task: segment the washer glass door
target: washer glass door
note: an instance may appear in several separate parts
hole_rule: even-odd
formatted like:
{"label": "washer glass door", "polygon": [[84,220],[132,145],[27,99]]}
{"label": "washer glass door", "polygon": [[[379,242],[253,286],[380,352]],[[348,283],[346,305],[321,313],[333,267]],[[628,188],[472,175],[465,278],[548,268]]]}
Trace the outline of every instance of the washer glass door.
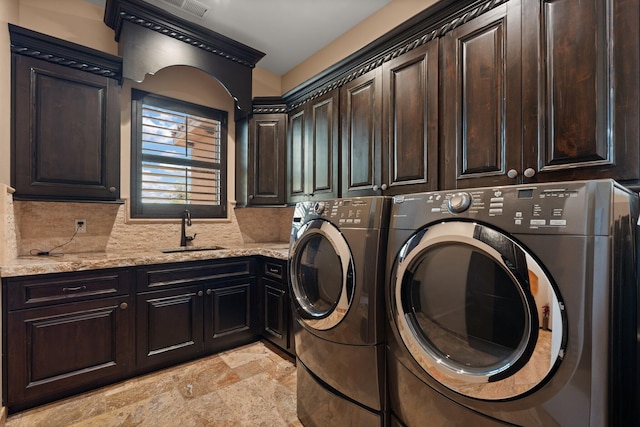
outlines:
{"label": "washer glass door", "polygon": [[[470,222],[452,221],[437,224],[421,230],[412,236],[400,250],[393,272],[390,300],[392,316],[401,340],[419,365],[436,380],[445,386],[468,397],[491,400],[509,399],[541,385],[563,356],[566,342],[564,307],[549,277],[535,259],[510,237],[490,227]],[[548,316],[555,318],[551,331],[544,319]]]}
{"label": "washer glass door", "polygon": [[328,221],[318,219],[307,222],[294,232],[290,254],[290,278],[294,304],[297,316],[305,326],[318,330],[325,330],[335,327],[346,315],[353,297],[354,285],[354,270],[352,256],[345,238],[339,230]]}

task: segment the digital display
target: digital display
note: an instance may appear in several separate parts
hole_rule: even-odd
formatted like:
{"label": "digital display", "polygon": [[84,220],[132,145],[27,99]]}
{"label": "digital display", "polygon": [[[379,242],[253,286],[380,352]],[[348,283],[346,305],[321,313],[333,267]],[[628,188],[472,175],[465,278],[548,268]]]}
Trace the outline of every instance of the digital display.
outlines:
{"label": "digital display", "polygon": [[532,199],[533,197],[533,189],[520,189],[522,190],[518,190],[518,199]]}

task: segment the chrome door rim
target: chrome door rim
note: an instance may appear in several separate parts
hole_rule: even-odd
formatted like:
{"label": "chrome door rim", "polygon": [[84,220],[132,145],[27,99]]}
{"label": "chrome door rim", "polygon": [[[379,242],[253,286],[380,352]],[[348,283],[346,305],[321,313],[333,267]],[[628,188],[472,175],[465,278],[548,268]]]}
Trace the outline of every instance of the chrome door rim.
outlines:
{"label": "chrome door rim", "polygon": [[[504,400],[523,394],[542,383],[563,357],[566,346],[566,332],[564,327],[551,332],[551,341],[563,343],[555,349],[539,336],[541,332],[531,330],[531,325],[538,323],[529,321],[526,333],[530,341],[533,334],[536,341],[527,345],[533,345],[530,358],[516,371],[510,374],[506,378],[498,379],[508,370],[513,368],[512,362],[499,369],[490,371],[474,370],[467,370],[460,365],[453,364],[441,357],[432,349],[425,346],[418,340],[419,333],[408,319],[402,304],[402,288],[403,278],[416,259],[430,247],[440,244],[453,243],[461,243],[473,246],[488,254],[497,263],[504,264],[502,257],[498,251],[486,243],[476,239],[473,235],[477,227],[485,227],[474,222],[451,221],[436,224],[428,228],[422,235],[414,234],[402,247],[397,257],[392,276],[391,303],[391,315],[401,339],[406,348],[422,369],[437,381],[448,388],[469,397],[488,400]],[[563,326],[565,317],[564,308],[548,276],[544,275],[539,278],[538,286],[545,286],[547,293],[554,300],[550,303],[559,310]],[[534,258],[516,242],[507,236],[503,235],[525,255],[526,262],[538,271],[544,271]],[[537,309],[529,304],[530,298],[524,298],[528,316],[537,315]],[[545,358],[549,361],[547,370],[534,369],[531,367]],[[516,361],[524,354],[527,344],[519,347],[517,354],[510,359]],[[511,387],[518,383],[521,387]],[[513,276],[514,283],[519,283]],[[518,286],[521,293],[525,291]],[[505,265],[505,272],[509,270]]]}
{"label": "chrome door rim", "polygon": [[[318,330],[328,330],[339,324],[347,314],[352,301],[354,292],[353,285],[355,281],[355,272],[351,252],[345,238],[337,228],[327,221],[317,219],[308,222],[301,226],[294,237],[294,242],[290,250],[291,269],[290,274],[291,284],[295,305],[311,318],[298,316],[299,320],[311,328]],[[315,235],[320,235],[328,240],[338,257],[342,268],[342,282],[340,296],[335,306],[328,316],[316,316],[310,309],[310,304],[297,278],[298,260],[302,249],[307,241]]]}

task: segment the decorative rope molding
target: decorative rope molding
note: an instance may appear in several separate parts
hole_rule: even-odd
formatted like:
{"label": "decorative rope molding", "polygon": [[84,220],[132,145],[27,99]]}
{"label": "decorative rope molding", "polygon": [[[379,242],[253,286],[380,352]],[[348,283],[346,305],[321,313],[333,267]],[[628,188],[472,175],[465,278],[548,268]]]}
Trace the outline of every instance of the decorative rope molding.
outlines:
{"label": "decorative rope molding", "polygon": [[255,65],[251,62],[242,59],[222,51],[217,48],[212,46],[206,42],[197,38],[183,33],[166,25],[141,17],[125,12],[120,12],[120,16],[122,19],[175,39],[204,50],[210,53],[218,55],[224,58],[240,64],[246,66],[253,68]]}
{"label": "decorative rope molding", "polygon": [[451,17],[445,22],[439,22],[437,28],[428,29],[406,41],[391,51],[359,67],[353,71],[345,75],[301,99],[293,104],[289,105],[288,111],[293,110],[335,89],[340,87],[389,61],[407,53],[435,39],[442,37],[447,33],[508,1],[509,0],[489,0],[482,4],[475,7],[461,15]]}
{"label": "decorative rope molding", "polygon": [[268,114],[287,113],[289,109],[285,106],[274,107],[264,106],[254,106],[252,109],[252,113],[255,114]]}
{"label": "decorative rope molding", "polygon": [[84,46],[11,24],[8,24],[10,37],[10,49],[13,54],[28,56],[78,70],[114,79],[120,81],[122,77],[122,58]]}
{"label": "decorative rope molding", "polygon": [[77,60],[50,54],[22,46],[11,44],[11,52],[14,53],[32,57],[54,63],[71,68],[111,78],[116,78],[120,75],[120,70],[109,69],[100,67],[82,62],[78,62]]}

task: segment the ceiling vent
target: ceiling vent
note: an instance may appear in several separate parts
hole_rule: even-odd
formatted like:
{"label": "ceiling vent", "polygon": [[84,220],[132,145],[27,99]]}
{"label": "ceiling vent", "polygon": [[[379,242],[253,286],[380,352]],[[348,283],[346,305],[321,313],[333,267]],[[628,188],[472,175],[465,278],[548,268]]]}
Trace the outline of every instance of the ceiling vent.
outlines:
{"label": "ceiling vent", "polygon": [[161,0],[165,3],[172,5],[181,9],[193,15],[203,18],[208,9],[206,5],[195,0]]}

